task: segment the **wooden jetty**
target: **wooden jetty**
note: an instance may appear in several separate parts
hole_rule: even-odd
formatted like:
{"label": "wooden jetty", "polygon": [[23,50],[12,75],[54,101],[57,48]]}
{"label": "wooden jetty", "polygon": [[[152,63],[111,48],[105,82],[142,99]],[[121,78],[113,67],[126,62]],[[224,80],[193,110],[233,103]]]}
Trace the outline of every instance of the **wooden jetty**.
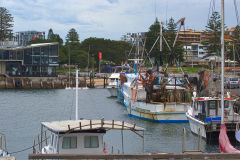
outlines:
{"label": "wooden jetty", "polygon": [[8,156],[10,157],[0,157],[0,160],[16,160],[16,158],[12,156]]}
{"label": "wooden jetty", "polygon": [[166,153],[153,153],[149,154],[100,154],[96,155],[92,154],[30,154],[28,158],[37,160],[38,159],[65,159],[69,160],[76,159],[142,159],[140,160],[146,159],[150,160],[157,159],[193,159],[197,160],[202,159],[228,159],[235,160],[240,159],[240,154],[235,154],[215,153],[184,153],[180,154]]}
{"label": "wooden jetty", "polygon": [[[56,77],[12,77],[5,75],[0,75],[0,89],[62,89],[66,87],[66,86],[71,87],[75,87],[76,83],[75,82],[75,76],[71,76],[71,77],[64,75],[59,75]],[[108,85],[108,79],[109,75],[107,74],[96,74],[88,75],[80,73],[79,76],[79,87],[84,87],[89,86],[87,87],[92,88],[102,86],[105,88],[106,85]]]}

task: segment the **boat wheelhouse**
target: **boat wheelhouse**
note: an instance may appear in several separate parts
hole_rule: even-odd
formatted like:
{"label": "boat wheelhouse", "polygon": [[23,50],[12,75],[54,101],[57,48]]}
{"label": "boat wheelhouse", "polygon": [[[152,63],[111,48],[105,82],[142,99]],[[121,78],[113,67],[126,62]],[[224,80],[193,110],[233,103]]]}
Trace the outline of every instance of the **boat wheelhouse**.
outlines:
{"label": "boat wheelhouse", "polygon": [[109,77],[110,81],[108,86],[107,87],[107,88],[110,93],[112,97],[117,97],[117,89],[118,85],[117,85],[120,78],[120,73],[115,73],[111,74],[111,76]]}
{"label": "boat wheelhouse", "polygon": [[[103,135],[109,130],[129,130],[135,132],[135,133],[140,131],[144,132],[144,128],[138,127],[134,124],[134,125],[119,121],[113,121],[115,120],[110,121],[100,120],[92,120],[82,119],[80,120],[67,120],[63,121],[43,122],[41,124],[41,141],[43,142],[44,138],[43,131],[45,127],[50,133],[50,138],[51,136],[50,143],[46,146],[41,146],[43,155],[44,154],[91,154],[101,154],[105,153],[105,148],[103,140]],[[136,133],[140,136],[142,134]],[[43,144],[45,143],[41,143],[41,145]]]}
{"label": "boat wheelhouse", "polygon": [[[186,117],[188,118],[191,130],[193,133],[198,134],[199,129],[200,131],[200,135],[206,139],[208,143],[208,141],[214,140],[214,138],[218,138],[221,126],[221,98],[217,97],[198,97],[194,96],[192,99],[192,103],[189,107],[187,112],[186,113]],[[228,136],[231,137],[235,137],[236,126],[239,122],[240,118],[239,114],[234,112],[234,104],[236,101],[236,99],[232,98],[228,95],[229,96],[224,98],[224,118],[223,120],[227,128],[227,133],[232,136]]]}

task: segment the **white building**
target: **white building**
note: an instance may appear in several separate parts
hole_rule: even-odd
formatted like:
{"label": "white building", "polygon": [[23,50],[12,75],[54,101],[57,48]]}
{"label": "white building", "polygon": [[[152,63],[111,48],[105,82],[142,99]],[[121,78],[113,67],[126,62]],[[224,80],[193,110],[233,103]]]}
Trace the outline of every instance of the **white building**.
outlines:
{"label": "white building", "polygon": [[139,34],[139,38],[143,40],[145,37],[146,32],[141,32],[137,33],[127,33],[127,34],[122,36],[121,39],[123,41],[128,42],[132,44],[133,44],[137,42],[137,37]]}

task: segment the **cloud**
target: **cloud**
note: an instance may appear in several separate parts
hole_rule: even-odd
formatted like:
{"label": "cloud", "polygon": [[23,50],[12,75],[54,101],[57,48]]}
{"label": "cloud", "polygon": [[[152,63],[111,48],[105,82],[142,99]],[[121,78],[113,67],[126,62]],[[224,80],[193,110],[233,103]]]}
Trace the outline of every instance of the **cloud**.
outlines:
{"label": "cloud", "polygon": [[[166,18],[174,17],[175,21],[176,21],[182,17],[186,17],[186,28],[189,28],[201,30],[205,28],[207,22],[210,0],[130,0],[81,0],[57,0],[59,1],[51,0],[0,0],[0,6],[6,7],[13,16],[15,21],[14,31],[33,30],[46,31],[46,35],[49,28],[52,28],[54,32],[59,34],[64,40],[67,33],[71,28],[75,28],[78,32],[81,40],[90,37],[101,37],[111,39],[119,40],[122,35],[128,32],[138,32],[147,31],[149,27],[155,20],[155,7],[156,9],[156,16],[162,21],[166,21]],[[236,24],[236,21],[234,15],[234,8],[233,4],[225,2],[226,6],[226,24],[230,27]],[[220,11],[220,5],[216,2],[216,9]]]}

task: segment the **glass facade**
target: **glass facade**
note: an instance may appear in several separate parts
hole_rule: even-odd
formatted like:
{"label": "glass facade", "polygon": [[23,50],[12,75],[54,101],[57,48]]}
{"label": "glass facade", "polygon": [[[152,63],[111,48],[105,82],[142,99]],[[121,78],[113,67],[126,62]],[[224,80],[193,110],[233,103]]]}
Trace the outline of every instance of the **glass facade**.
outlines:
{"label": "glass facade", "polygon": [[56,76],[56,66],[58,66],[58,55],[59,51],[58,47],[58,43],[49,43],[47,44],[42,44],[30,46],[28,46],[20,48],[8,48],[0,49],[0,61],[6,61],[6,73],[10,76],[24,76],[28,77],[35,76],[33,77],[50,76]]}

